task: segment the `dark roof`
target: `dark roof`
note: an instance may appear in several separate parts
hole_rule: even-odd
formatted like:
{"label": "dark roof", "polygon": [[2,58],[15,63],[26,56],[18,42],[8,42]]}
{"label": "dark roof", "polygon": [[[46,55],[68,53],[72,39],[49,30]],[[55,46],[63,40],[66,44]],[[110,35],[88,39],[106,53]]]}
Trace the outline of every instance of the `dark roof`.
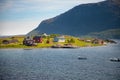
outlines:
{"label": "dark roof", "polygon": [[9,42],[9,40],[4,40],[1,42]]}
{"label": "dark roof", "polygon": [[6,44],[10,43],[9,40],[3,40],[2,43]]}

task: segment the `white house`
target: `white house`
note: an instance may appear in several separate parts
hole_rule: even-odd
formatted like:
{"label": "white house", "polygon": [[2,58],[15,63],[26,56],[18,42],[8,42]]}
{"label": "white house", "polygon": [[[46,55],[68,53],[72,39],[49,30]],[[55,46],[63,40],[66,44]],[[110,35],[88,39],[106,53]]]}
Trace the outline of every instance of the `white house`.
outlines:
{"label": "white house", "polygon": [[54,42],[65,42],[65,37],[63,36],[58,36],[60,37],[55,37],[54,40]]}
{"label": "white house", "polygon": [[50,36],[45,33],[42,33],[42,36]]}

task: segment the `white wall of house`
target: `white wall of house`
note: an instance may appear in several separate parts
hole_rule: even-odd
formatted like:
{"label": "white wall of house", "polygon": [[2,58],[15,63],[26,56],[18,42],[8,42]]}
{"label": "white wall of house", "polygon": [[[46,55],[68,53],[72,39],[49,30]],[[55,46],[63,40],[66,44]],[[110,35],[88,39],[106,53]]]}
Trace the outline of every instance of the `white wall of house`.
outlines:
{"label": "white wall of house", "polygon": [[63,37],[55,37],[54,40],[54,42],[65,42],[65,38]]}

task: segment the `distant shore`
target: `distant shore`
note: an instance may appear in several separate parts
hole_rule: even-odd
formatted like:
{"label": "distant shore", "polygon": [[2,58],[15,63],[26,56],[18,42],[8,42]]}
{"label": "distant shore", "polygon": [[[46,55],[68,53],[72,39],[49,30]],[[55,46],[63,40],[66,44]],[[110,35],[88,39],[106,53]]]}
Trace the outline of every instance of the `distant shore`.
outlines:
{"label": "distant shore", "polygon": [[[111,40],[105,40],[93,38],[80,38],[72,36],[65,36],[67,35],[60,37],[62,36],[55,35],[52,35],[48,36],[40,37],[41,41],[42,42],[36,42],[38,43],[33,42],[37,39],[33,40],[34,39],[34,35],[31,39],[30,37],[30,40],[25,38],[27,37],[25,36],[20,36],[0,38],[0,49],[7,49],[5,48],[10,49],[28,49],[26,48],[31,49],[32,47],[32,49],[36,48],[40,49],[38,48],[74,48],[89,47],[104,46],[109,43],[116,43],[115,41]],[[57,39],[57,40],[62,38],[63,41],[61,42],[55,41],[56,37]],[[28,42],[30,41],[32,41],[32,44],[27,44],[24,42]],[[28,40],[28,41],[25,41],[25,39]],[[37,38],[39,37],[38,35]]]}

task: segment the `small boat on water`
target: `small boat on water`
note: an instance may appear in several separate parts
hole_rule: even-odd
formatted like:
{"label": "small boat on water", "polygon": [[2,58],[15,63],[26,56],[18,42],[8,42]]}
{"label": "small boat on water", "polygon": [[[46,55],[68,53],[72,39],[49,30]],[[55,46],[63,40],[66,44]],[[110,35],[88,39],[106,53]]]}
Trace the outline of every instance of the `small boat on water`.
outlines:
{"label": "small boat on water", "polygon": [[79,55],[78,59],[81,60],[86,60],[88,58],[84,57],[80,57]]}
{"label": "small boat on water", "polygon": [[30,48],[26,48],[23,50],[33,50]]}
{"label": "small boat on water", "polygon": [[120,59],[118,58],[110,58],[110,61],[116,62],[120,62]]}

